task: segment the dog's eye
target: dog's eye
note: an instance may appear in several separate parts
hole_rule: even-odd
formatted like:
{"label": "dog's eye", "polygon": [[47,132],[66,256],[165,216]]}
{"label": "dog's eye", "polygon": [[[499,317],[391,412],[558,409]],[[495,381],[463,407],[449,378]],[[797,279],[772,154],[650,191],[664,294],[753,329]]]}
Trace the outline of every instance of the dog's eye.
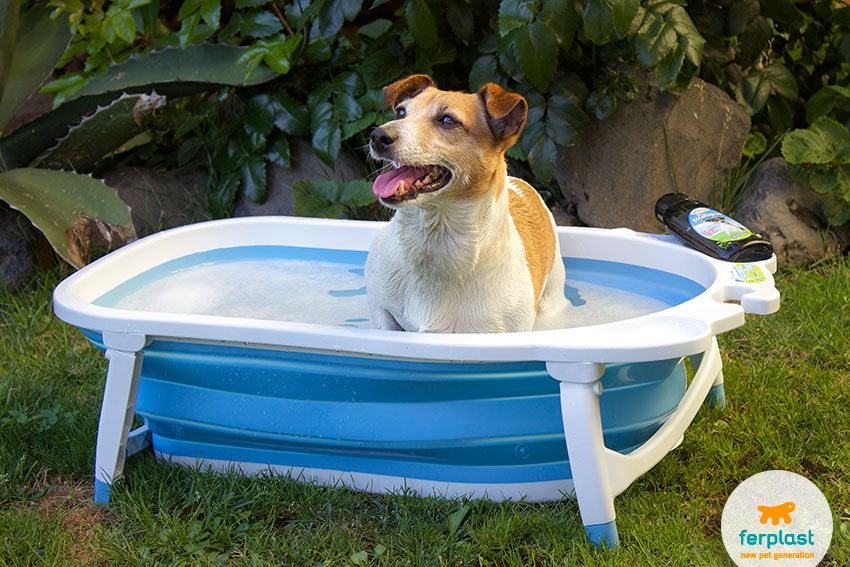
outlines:
{"label": "dog's eye", "polygon": [[395,110],[396,118],[399,119],[403,118],[406,116],[406,112],[405,108],[401,107],[400,107]]}
{"label": "dog's eye", "polygon": [[458,126],[460,123],[453,117],[447,114],[446,114],[439,117],[438,122],[441,127],[448,128],[452,128]]}

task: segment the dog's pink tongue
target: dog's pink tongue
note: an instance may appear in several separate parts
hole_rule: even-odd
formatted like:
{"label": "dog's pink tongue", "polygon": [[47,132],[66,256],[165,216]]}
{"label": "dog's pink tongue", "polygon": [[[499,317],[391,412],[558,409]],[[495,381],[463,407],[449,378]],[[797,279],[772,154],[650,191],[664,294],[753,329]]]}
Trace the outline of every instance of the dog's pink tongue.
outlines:
{"label": "dog's pink tongue", "polygon": [[373,193],[379,197],[384,198],[389,197],[396,193],[401,185],[410,186],[418,179],[427,175],[430,169],[426,167],[401,166],[378,176],[373,183]]}

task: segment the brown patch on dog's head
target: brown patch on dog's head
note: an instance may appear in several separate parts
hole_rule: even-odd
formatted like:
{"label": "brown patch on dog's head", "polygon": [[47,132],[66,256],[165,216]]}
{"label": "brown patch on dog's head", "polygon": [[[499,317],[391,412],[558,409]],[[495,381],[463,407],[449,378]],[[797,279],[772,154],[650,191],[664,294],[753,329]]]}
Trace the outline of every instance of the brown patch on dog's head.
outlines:
{"label": "brown patch on dog's head", "polygon": [[416,74],[395,82],[383,88],[384,103],[384,111],[394,106],[398,103],[406,99],[414,97],[429,87],[436,87],[436,84],[430,76],[422,74]]}
{"label": "brown patch on dog's head", "polygon": [[479,89],[478,94],[484,105],[487,115],[487,121],[494,139],[505,144],[505,148],[512,146],[519,136],[526,123],[528,105],[524,98],[520,95],[507,91],[495,83],[487,83]]}
{"label": "brown patch on dog's head", "polygon": [[504,153],[517,139],[525,124],[528,106],[524,98],[491,83],[474,93],[438,90],[432,79],[426,75],[414,75],[384,87],[385,104],[395,110],[396,118],[371,132],[370,150],[374,158],[392,162],[397,168],[378,177],[373,188],[384,204],[393,208],[415,203],[421,204],[432,199],[465,200],[482,196],[491,192],[498,193],[503,189],[506,172]]}

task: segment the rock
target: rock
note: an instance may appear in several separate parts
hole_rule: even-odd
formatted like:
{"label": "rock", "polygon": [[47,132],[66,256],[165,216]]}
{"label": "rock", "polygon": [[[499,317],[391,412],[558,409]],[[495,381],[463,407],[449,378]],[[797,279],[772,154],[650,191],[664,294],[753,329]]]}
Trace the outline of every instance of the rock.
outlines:
{"label": "rock", "polygon": [[132,217],[136,233],[140,237],[169,228],[179,226],[207,219],[203,213],[204,208],[198,205],[203,196],[206,183],[205,177],[201,173],[176,174],[169,172],[157,172],[149,169],[133,167],[126,167],[104,173],[103,180],[107,185],[117,190],[119,197],[132,208]]}
{"label": "rock", "polygon": [[287,169],[275,164],[270,165],[268,171],[268,191],[266,199],[263,203],[255,203],[240,193],[232,216],[286,215],[291,216],[295,215],[295,201],[292,189],[294,183],[302,180],[331,179],[339,181],[350,181],[364,178],[366,173],[361,162],[344,151],[340,152],[334,169],[330,168],[315,155],[309,139],[298,137],[289,138],[292,164],[292,168]]}
{"label": "rock", "polygon": [[0,289],[15,290],[25,283],[37,265],[48,266],[53,257],[52,250],[45,237],[31,225],[30,221],[22,214],[0,201]]}
{"label": "rock", "polygon": [[648,73],[640,73],[640,98],[632,103],[621,103],[609,118],[596,122],[577,148],[560,148],[554,174],[565,197],[575,204],[578,217],[589,226],[610,228],[623,226],[646,232],[663,232],[662,226],[654,217],[654,203],[661,195],[678,190],[705,202],[711,203],[713,194],[739,160],[751,124],[746,112],[722,90],[695,78],[689,89],[680,96],[658,90]]}
{"label": "rock", "polygon": [[809,186],[793,179],[788,172],[784,158],[773,158],[761,164],[753,173],[746,192],[741,198],[734,217],[742,223],[770,240],[780,265],[787,266],[800,266],[808,264],[826,255],[834,254],[847,245],[846,230],[840,235],[834,232],[829,232],[822,208],[823,196],[818,194]]}

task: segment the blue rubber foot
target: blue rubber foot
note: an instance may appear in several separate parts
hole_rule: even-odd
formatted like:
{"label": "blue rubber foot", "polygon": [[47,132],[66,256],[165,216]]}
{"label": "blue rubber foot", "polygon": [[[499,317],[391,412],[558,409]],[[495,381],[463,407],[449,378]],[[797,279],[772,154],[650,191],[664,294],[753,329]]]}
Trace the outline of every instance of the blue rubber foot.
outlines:
{"label": "blue rubber foot", "polygon": [[111,488],[109,484],[99,480],[94,480],[94,502],[98,504],[106,504],[109,502],[110,492]]}
{"label": "blue rubber foot", "polygon": [[708,407],[713,408],[726,409],[726,400],[724,386],[722,383],[712,387],[709,392],[706,398],[705,403]]}
{"label": "blue rubber foot", "polygon": [[590,525],[585,526],[586,532],[588,537],[595,546],[602,547],[615,548],[619,547],[619,539],[615,520],[604,524]]}

